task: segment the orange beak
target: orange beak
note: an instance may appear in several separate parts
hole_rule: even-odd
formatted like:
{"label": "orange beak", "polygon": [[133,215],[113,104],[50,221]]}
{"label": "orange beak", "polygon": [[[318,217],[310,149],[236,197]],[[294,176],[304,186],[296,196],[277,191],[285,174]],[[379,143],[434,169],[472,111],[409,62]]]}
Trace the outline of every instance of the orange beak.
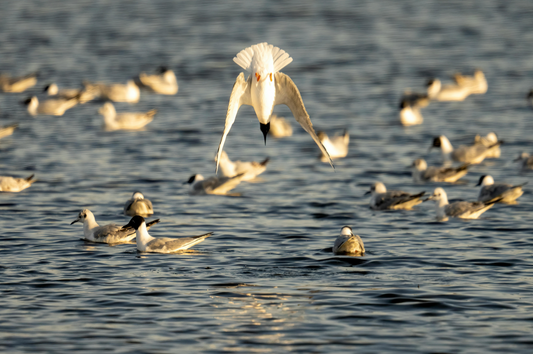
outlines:
{"label": "orange beak", "polygon": [[262,76],[257,73],[255,73],[255,75],[257,79],[257,81],[259,81],[261,77]]}
{"label": "orange beak", "polygon": [[270,73],[270,80],[272,83],[272,73]]}

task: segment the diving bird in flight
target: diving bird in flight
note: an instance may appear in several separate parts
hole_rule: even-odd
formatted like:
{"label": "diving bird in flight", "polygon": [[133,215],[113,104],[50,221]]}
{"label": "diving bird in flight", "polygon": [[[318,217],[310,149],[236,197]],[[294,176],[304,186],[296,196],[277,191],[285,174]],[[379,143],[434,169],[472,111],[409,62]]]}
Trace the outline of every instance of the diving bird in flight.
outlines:
{"label": "diving bird in flight", "polygon": [[233,60],[250,74],[245,81],[244,73],[239,74],[233,87],[228,106],[224,131],[217,152],[216,167],[217,171],[226,138],[234,122],[240,106],[245,105],[252,105],[260,123],[260,128],[264,136],[264,140],[266,145],[266,137],[270,129],[270,118],[275,105],[284,104],[289,107],[295,118],[305,131],[309,133],[326,157],[327,155],[332,168],[333,164],[328,153],[320,141],[314,130],[312,123],[303,103],[299,90],[290,77],[279,71],[294,60],[285,51],[264,42],[252,46],[240,51]]}

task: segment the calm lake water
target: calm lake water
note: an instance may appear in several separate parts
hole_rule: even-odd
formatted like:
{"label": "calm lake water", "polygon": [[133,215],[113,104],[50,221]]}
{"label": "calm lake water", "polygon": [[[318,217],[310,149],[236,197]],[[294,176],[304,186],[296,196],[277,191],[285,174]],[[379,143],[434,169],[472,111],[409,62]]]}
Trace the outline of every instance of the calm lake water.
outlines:
{"label": "calm lake water", "polygon": [[[445,133],[455,145],[471,142],[475,134],[495,131],[505,142],[501,158],[472,167],[463,184],[445,185],[450,198],[476,199],[478,190],[474,185],[482,174],[491,174],[495,180],[518,184],[532,180],[512,160],[522,151],[532,152],[533,112],[524,97],[533,85],[533,1],[303,1],[297,2],[221,1],[46,1],[13,0],[4,2],[0,14],[0,71],[16,75],[39,70],[39,85],[22,94],[0,94],[0,126],[18,121],[20,128],[10,137],[0,140],[0,175],[35,176],[40,180],[21,194],[0,194],[0,351],[7,353],[50,352],[177,353],[193,352],[330,353],[531,353],[533,349],[533,222],[530,183],[517,205],[496,205],[478,220],[436,222],[433,205],[421,204],[411,211],[375,212],[368,208],[368,198],[363,196],[373,182],[382,181],[391,189],[432,192],[436,185],[415,185],[407,167],[416,158],[425,157],[431,165],[441,161],[438,151],[428,152],[433,136]],[[289,118],[296,132],[289,139],[268,139],[266,148],[252,107],[242,107],[224,148],[233,160],[272,160],[260,183],[243,183],[235,189],[243,197],[189,196],[184,182],[193,174],[214,175],[214,157],[223,128],[231,87],[241,70],[231,59],[242,49],[265,40],[287,51],[295,60],[283,70],[297,84],[316,128],[331,134],[348,128],[352,139],[348,158],[337,161],[335,171],[317,159],[319,149],[283,106],[274,111]],[[177,96],[162,96],[143,92],[139,104],[116,104],[118,111],[159,109],[154,121],[142,132],[104,132],[98,110],[102,102],[91,102],[68,111],[63,117],[30,117],[20,102],[54,80],[61,87],[78,87],[83,80],[122,82],[164,64],[176,72],[180,86]],[[160,223],[149,231],[155,236],[179,237],[214,232],[213,236],[184,254],[138,254],[133,244],[112,246],[82,242],[81,224],[70,225],[82,208],[90,208],[100,223],[126,224],[130,219],[122,214],[123,204],[137,189],[153,202]],[[469,97],[465,102],[436,102],[424,110],[424,125],[404,129],[398,124],[397,105],[405,88],[421,92],[428,77],[436,76],[449,83],[454,72],[470,73],[476,68],[484,69],[489,85],[488,94]],[[364,241],[368,253],[363,257],[333,256],[329,250],[343,225],[351,225]]]}

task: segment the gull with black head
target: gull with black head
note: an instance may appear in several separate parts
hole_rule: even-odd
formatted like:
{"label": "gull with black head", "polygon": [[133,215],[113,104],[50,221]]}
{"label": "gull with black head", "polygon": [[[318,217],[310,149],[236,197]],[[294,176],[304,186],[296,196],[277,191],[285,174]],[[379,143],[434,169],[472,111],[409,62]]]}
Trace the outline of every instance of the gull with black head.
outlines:
{"label": "gull with black head", "polygon": [[478,201],[484,202],[486,201],[493,200],[496,198],[501,198],[500,202],[505,203],[512,204],[516,203],[516,199],[520,197],[523,193],[522,187],[528,182],[518,185],[514,185],[503,183],[495,183],[493,178],[489,175],[484,175],[480,177],[477,186],[481,186],[478,198]]}
{"label": "gull with black head", "polygon": [[[260,123],[260,128],[264,136],[264,140],[266,145],[266,138],[270,128],[270,119],[275,105],[284,104],[289,107],[295,118],[305,131],[309,133],[324,155],[329,157],[328,153],[320,141],[314,130],[312,123],[303,103],[299,90],[290,77],[279,71],[294,60],[285,51],[264,42],[254,45],[243,50],[233,59],[235,63],[242,67],[249,75],[246,80],[242,72],[235,81],[229,101],[224,130],[217,152],[216,172],[218,169],[220,158],[226,138],[234,122],[240,106],[249,105],[253,107]],[[328,160],[333,168],[332,159]]]}
{"label": "gull with black head", "polygon": [[190,184],[189,194],[194,195],[204,195],[208,194],[223,195],[238,196],[238,193],[234,194],[228,194],[229,191],[233,189],[242,182],[246,175],[245,173],[242,173],[233,177],[223,177],[213,176],[206,179],[200,174],[192,175],[186,183]]}
{"label": "gull with black head", "polygon": [[486,146],[480,143],[476,143],[470,146],[465,145],[461,145],[455,150],[446,136],[442,135],[441,136],[435,137],[432,144],[431,149],[435,147],[440,149],[445,162],[451,160],[468,164],[479,164],[492,153],[494,148],[500,146],[504,141],[498,141],[488,146]]}
{"label": "gull with black head", "polygon": [[141,252],[164,253],[173,253],[185,250],[203,241],[213,233],[209,233],[198,236],[179,238],[158,238],[152,237],[148,232],[147,226],[143,217],[139,216],[134,216],[126,226],[122,227],[126,230],[132,228],[136,230],[136,238],[137,250]]}

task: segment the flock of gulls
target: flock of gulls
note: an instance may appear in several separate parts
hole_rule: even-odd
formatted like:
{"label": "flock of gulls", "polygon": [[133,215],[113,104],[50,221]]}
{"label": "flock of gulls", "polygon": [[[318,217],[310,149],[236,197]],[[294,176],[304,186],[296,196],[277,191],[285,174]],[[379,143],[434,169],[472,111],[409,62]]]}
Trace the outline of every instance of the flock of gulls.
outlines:
{"label": "flock of gulls", "polygon": [[[347,156],[350,138],[347,130],[329,138],[323,131],[315,132],[299,91],[292,79],[280,71],[294,60],[284,50],[266,43],[258,43],[239,52],[233,60],[245,71],[237,76],[230,96],[223,133],[215,157],[217,175],[206,178],[197,173],[188,179],[190,195],[239,195],[231,192],[240,182],[256,180],[266,169],[269,159],[258,162],[231,161],[223,147],[241,105],[249,105],[253,107],[259,121],[265,144],[268,134],[276,138],[290,137],[293,132],[291,125],[286,119],[273,114],[274,106],[283,104],[289,107],[296,120],[320,148],[320,160],[330,164],[334,169],[333,160]],[[61,116],[68,110],[93,100],[105,101],[98,111],[102,115],[104,130],[139,130],[151,122],[157,113],[156,109],[145,112],[117,112],[112,102],[136,103],[143,88],[157,94],[174,95],[178,92],[178,82],[173,71],[163,67],[154,74],[141,73],[135,80],[129,80],[125,84],[94,82],[84,82],[81,89],[61,89],[53,82],[43,89],[48,98],[40,100],[35,96],[26,99],[27,111],[31,116],[46,115]],[[387,189],[383,182],[375,182],[367,193],[371,195],[370,208],[374,210],[408,210],[425,201],[434,201],[438,220],[444,221],[451,217],[475,219],[496,203],[513,204],[523,194],[522,185],[496,183],[490,175],[483,175],[479,180],[480,189],[477,201],[457,201],[450,203],[444,189],[440,186],[424,200],[425,192],[413,193]],[[147,222],[144,218],[154,214],[153,204],[138,191],[124,204],[124,214],[132,217],[128,224],[121,226],[114,224],[99,226],[91,210],[83,209],[71,224],[78,222],[83,224],[84,241],[113,244],[130,242],[135,238],[138,252],[172,253],[183,251],[205,240],[211,233],[193,237],[173,238],[154,238],[147,232],[159,219]],[[476,136],[470,145],[462,145],[455,148],[444,134],[434,138],[430,148],[440,148],[443,166],[429,166],[424,159],[416,159],[411,166],[414,183],[454,183],[467,174],[470,167],[488,158],[500,158],[502,142],[492,131],[486,136]],[[455,84],[443,85],[439,79],[429,80],[425,94],[405,92],[400,103],[399,121],[406,126],[420,124],[424,121],[420,110],[434,101],[463,101],[471,94],[483,94],[489,89],[482,70],[476,70],[473,76],[454,75]],[[335,254],[362,255],[365,251],[362,239],[348,226],[344,226],[332,249]],[[37,84],[37,75],[14,78],[0,75],[0,90],[7,92],[22,92]],[[0,192],[19,192],[31,186],[36,180],[33,175],[26,178],[0,176]],[[524,151],[518,158],[523,170],[533,169],[533,157]],[[13,134],[18,124],[0,127],[0,139]],[[454,161],[461,165],[453,166]]]}

